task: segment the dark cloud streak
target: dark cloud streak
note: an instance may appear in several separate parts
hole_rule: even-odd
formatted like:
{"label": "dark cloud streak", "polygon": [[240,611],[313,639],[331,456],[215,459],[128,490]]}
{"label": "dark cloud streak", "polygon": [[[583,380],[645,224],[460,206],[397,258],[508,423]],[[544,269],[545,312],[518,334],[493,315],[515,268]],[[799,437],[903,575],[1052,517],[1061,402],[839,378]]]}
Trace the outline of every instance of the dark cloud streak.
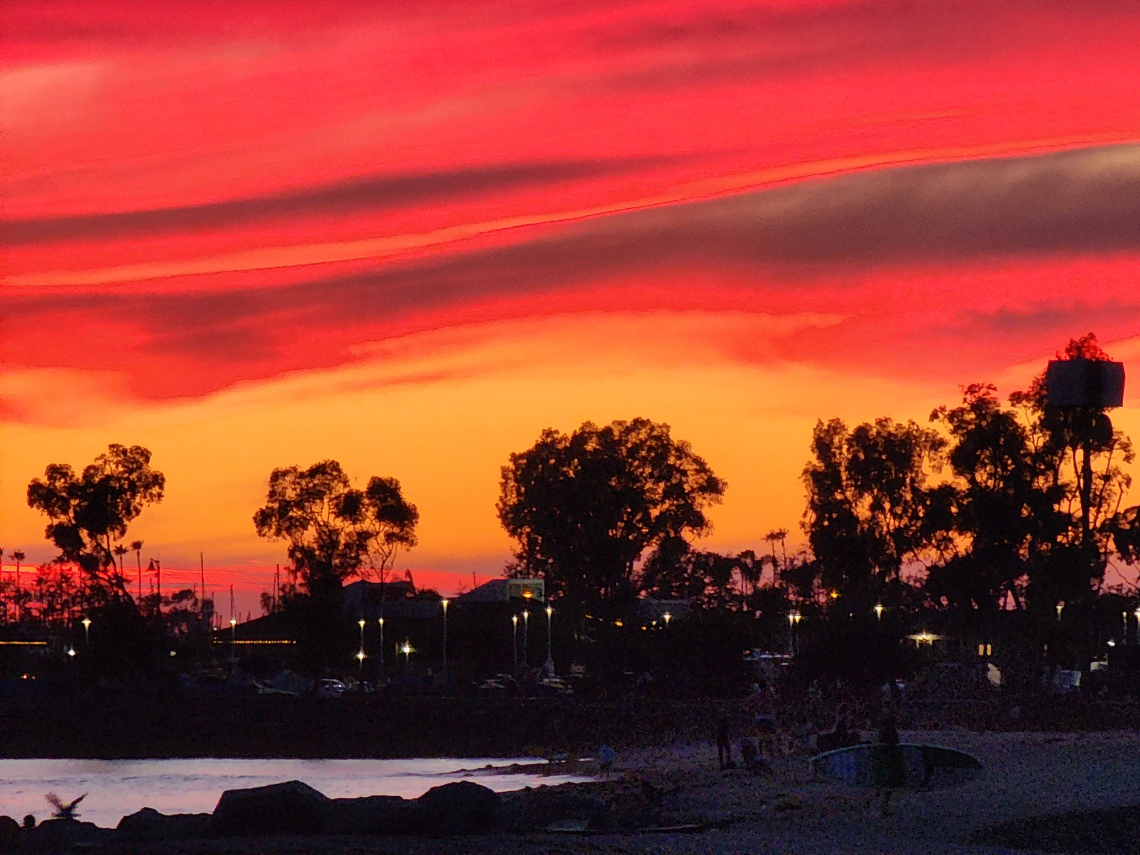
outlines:
{"label": "dark cloud streak", "polygon": [[362,177],[323,186],[308,187],[277,194],[181,207],[129,211],[71,217],[0,221],[0,242],[13,246],[63,240],[94,239],[181,232],[202,229],[216,229],[253,221],[285,217],[323,216],[384,209],[514,189],[596,178],[634,169],[674,162],[682,158],[657,158],[523,163],[464,168],[450,171]]}
{"label": "dark cloud streak", "polygon": [[[283,287],[184,293],[8,292],[8,322],[14,327],[44,328],[79,316],[96,322],[96,330],[116,323],[137,327],[138,336],[124,335],[137,359],[174,355],[202,364],[245,363],[260,376],[272,376],[276,360],[289,350],[289,366],[296,369],[296,337],[314,337],[330,345],[311,357],[325,365],[347,360],[350,346],[382,336],[385,329],[425,312],[515,298],[539,297],[556,308],[560,291],[601,284],[636,273],[651,282],[655,275],[734,272],[757,289],[811,288],[815,281],[841,282],[853,272],[936,263],[943,266],[987,260],[1140,252],[1140,146],[1119,146],[1044,156],[879,170],[732,197],[597,218],[514,245],[388,265],[379,271],[310,281]],[[994,323],[1007,326],[1017,320],[994,318]],[[1028,319],[1034,325],[1051,319]],[[74,327],[81,340],[83,324]]]}

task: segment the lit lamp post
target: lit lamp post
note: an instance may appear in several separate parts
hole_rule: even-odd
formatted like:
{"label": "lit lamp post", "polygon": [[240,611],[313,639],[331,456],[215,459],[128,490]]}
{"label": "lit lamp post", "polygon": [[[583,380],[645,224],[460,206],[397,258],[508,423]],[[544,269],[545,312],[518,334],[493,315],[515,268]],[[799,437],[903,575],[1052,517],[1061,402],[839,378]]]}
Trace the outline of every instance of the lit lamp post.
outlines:
{"label": "lit lamp post", "polygon": [[1064,601],[1059,601],[1055,607],[1058,621],[1060,621],[1062,617],[1062,613],[1065,606]]}
{"label": "lit lamp post", "polygon": [[229,622],[231,627],[231,654],[230,659],[231,663],[236,663],[236,627],[237,621],[235,618],[231,617]]}
{"label": "lit lamp post", "polygon": [[511,616],[512,628],[512,639],[513,661],[513,666],[516,673],[517,673],[519,665],[517,631],[518,619],[518,615],[516,614]]}
{"label": "lit lamp post", "polygon": [[877,603],[874,607],[874,611],[876,615],[877,619],[881,621],[881,616],[884,609],[883,605],[881,603]]}
{"label": "lit lamp post", "polygon": [[547,618],[547,655],[545,664],[545,668],[548,674],[554,675],[554,665],[552,657],[552,631],[551,629],[553,608],[548,605],[545,610]]}
{"label": "lit lamp post", "polygon": [[523,615],[524,628],[523,639],[522,665],[525,670],[528,663],[528,639],[529,617],[529,611],[524,610]]}
{"label": "lit lamp post", "polygon": [[75,649],[73,647],[69,647],[68,652],[67,650],[67,655],[72,659],[75,657],[76,653]]}
{"label": "lit lamp post", "polygon": [[788,614],[789,628],[789,654],[795,655],[795,628],[801,618],[801,614],[797,611],[793,611]]}
{"label": "lit lamp post", "polygon": [[85,644],[89,646],[89,629],[92,622],[90,619],[85,617],[81,622],[84,627],[85,633]]}
{"label": "lit lamp post", "polygon": [[362,618],[358,620],[358,624],[360,631],[360,647],[357,656],[360,671],[362,672],[363,668],[363,663],[365,658],[364,641],[364,632],[366,621]]}
{"label": "lit lamp post", "polygon": [[667,629],[671,623],[672,616],[670,612],[665,612],[663,615],[663,619]]}
{"label": "lit lamp post", "polygon": [[442,599],[441,602],[443,618],[442,660],[443,662],[443,672],[447,673],[447,612],[449,603],[449,599]]}
{"label": "lit lamp post", "polygon": [[1137,645],[1140,645],[1140,608],[1137,608],[1134,614],[1137,620],[1136,641]]}
{"label": "lit lamp post", "polygon": [[385,666],[384,657],[384,627],[385,621],[382,616],[379,620],[380,642],[380,676],[382,681],[384,675]]}
{"label": "lit lamp post", "polygon": [[406,640],[400,649],[400,651],[405,655],[406,671],[410,671],[410,656],[414,649],[413,649],[408,640]]}

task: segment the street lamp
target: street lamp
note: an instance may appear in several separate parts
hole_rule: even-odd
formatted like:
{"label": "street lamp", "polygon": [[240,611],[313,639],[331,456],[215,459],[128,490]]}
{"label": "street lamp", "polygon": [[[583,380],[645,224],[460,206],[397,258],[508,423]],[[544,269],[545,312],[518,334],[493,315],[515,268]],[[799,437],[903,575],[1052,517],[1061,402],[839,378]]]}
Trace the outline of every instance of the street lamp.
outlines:
{"label": "street lamp", "polygon": [[1059,601],[1055,607],[1058,621],[1062,620],[1061,619],[1063,610],[1065,606],[1064,601]]}
{"label": "street lamp", "polygon": [[516,614],[511,616],[512,628],[512,639],[513,661],[513,666],[516,673],[517,674],[519,664],[518,657],[517,627],[518,623],[518,615]]}
{"label": "street lamp", "polygon": [[552,629],[551,631],[553,609],[549,604],[545,610],[547,617],[547,654],[545,666],[548,673],[553,675],[554,669],[552,654]]}
{"label": "street lamp", "polygon": [[523,639],[523,648],[522,663],[524,670],[528,667],[528,639],[529,617],[529,611],[524,610],[523,615],[524,628]]}
{"label": "street lamp", "polygon": [[670,624],[672,617],[671,612],[665,612],[663,615],[663,619],[667,628]]}
{"label": "street lamp", "polygon": [[76,653],[75,649],[73,647],[69,647],[67,654],[70,657],[75,657]]}
{"label": "street lamp", "polygon": [[89,618],[85,617],[81,622],[84,627],[85,631],[85,644],[89,645],[89,629],[92,622]]}
{"label": "street lamp", "polygon": [[358,624],[360,631],[360,648],[356,657],[358,660],[361,673],[363,669],[363,662],[365,658],[364,641],[364,632],[366,621],[362,618],[358,620]]}
{"label": "street lamp", "polygon": [[449,599],[442,599],[441,602],[443,618],[442,661],[443,659],[443,672],[447,673],[447,612],[449,603]]}
{"label": "street lamp", "polygon": [[400,651],[405,655],[406,661],[406,670],[410,672],[410,655],[414,650],[407,639],[400,649]]}
{"label": "street lamp", "polygon": [[788,613],[789,631],[789,652],[794,655],[795,651],[795,627],[801,619],[801,614],[797,611],[793,611]]}
{"label": "street lamp", "polygon": [[1137,645],[1140,645],[1140,608],[1137,608],[1134,614],[1137,620],[1137,630],[1136,639]]}
{"label": "street lamp", "polygon": [[380,639],[380,674],[381,680],[383,680],[385,667],[384,656],[384,627],[385,621],[383,617],[379,617]]}
{"label": "street lamp", "polygon": [[877,603],[874,607],[874,611],[876,615],[877,619],[881,621],[881,616],[884,609],[883,605],[881,603]]}

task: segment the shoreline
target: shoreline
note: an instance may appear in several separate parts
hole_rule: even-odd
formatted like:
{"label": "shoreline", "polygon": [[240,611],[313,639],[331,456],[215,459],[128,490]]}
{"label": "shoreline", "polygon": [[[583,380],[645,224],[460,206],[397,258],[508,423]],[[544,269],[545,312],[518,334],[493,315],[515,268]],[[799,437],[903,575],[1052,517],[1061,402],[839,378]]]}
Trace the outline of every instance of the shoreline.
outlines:
{"label": "shoreline", "polygon": [[[892,816],[880,819],[871,808],[874,793],[810,780],[805,755],[775,759],[773,777],[751,775],[741,770],[717,771],[715,747],[709,742],[619,751],[612,775],[599,782],[532,788],[537,796],[612,800],[615,819],[644,807],[642,792],[659,800],[652,826],[631,829],[591,829],[579,820],[560,829],[532,828],[520,832],[500,830],[473,838],[419,837],[309,837],[200,839],[171,841],[147,848],[157,853],[262,852],[274,855],[352,851],[396,855],[479,850],[486,855],[512,855],[548,847],[572,855],[633,848],[652,855],[698,851],[719,855],[737,851],[788,852],[816,855],[838,851],[889,851],[902,855],[978,855],[1009,850],[1011,829],[1037,829],[1045,842],[1065,833],[1065,818],[1099,810],[1108,817],[1140,815],[1127,807],[1140,801],[1132,783],[1140,774],[1140,734],[1126,731],[1092,733],[1036,732],[975,734],[961,729],[902,732],[903,741],[944,745],[978,755],[987,766],[983,778],[974,783],[932,792],[898,791]],[[126,843],[103,849],[109,853],[138,850]]]}

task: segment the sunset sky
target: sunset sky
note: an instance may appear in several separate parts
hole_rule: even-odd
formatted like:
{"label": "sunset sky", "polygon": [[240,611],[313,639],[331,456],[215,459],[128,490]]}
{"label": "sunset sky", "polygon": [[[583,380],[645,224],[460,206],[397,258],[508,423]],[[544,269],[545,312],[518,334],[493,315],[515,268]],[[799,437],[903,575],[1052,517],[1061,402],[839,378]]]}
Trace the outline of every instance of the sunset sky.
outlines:
{"label": "sunset sky", "polygon": [[[1094,330],[1110,355],[1140,368],[1140,7],[1132,0],[1013,0],[686,2],[466,3],[5,0],[0,11],[0,294],[0,547],[25,550],[31,563],[51,559],[42,517],[25,507],[25,486],[52,461],[84,466],[110,442],[147,445],[168,480],[167,497],[131,527],[172,584],[192,581],[203,551],[212,587],[237,586],[242,610],[253,609],[285,547],[258,539],[251,524],[272,468],[336,457],[362,485],[371,474],[396,476],[421,513],[420,545],[397,565],[445,592],[500,572],[511,547],[494,514],[500,466],[550,428],[641,416],[669,423],[729,484],[708,548],[760,548],[770,528],[798,529],[804,494],[799,479],[815,419],[925,418],[968,382],[995,381],[1004,394],[1022,387],[1069,338]],[[1113,420],[1140,441],[1140,378]]]}

